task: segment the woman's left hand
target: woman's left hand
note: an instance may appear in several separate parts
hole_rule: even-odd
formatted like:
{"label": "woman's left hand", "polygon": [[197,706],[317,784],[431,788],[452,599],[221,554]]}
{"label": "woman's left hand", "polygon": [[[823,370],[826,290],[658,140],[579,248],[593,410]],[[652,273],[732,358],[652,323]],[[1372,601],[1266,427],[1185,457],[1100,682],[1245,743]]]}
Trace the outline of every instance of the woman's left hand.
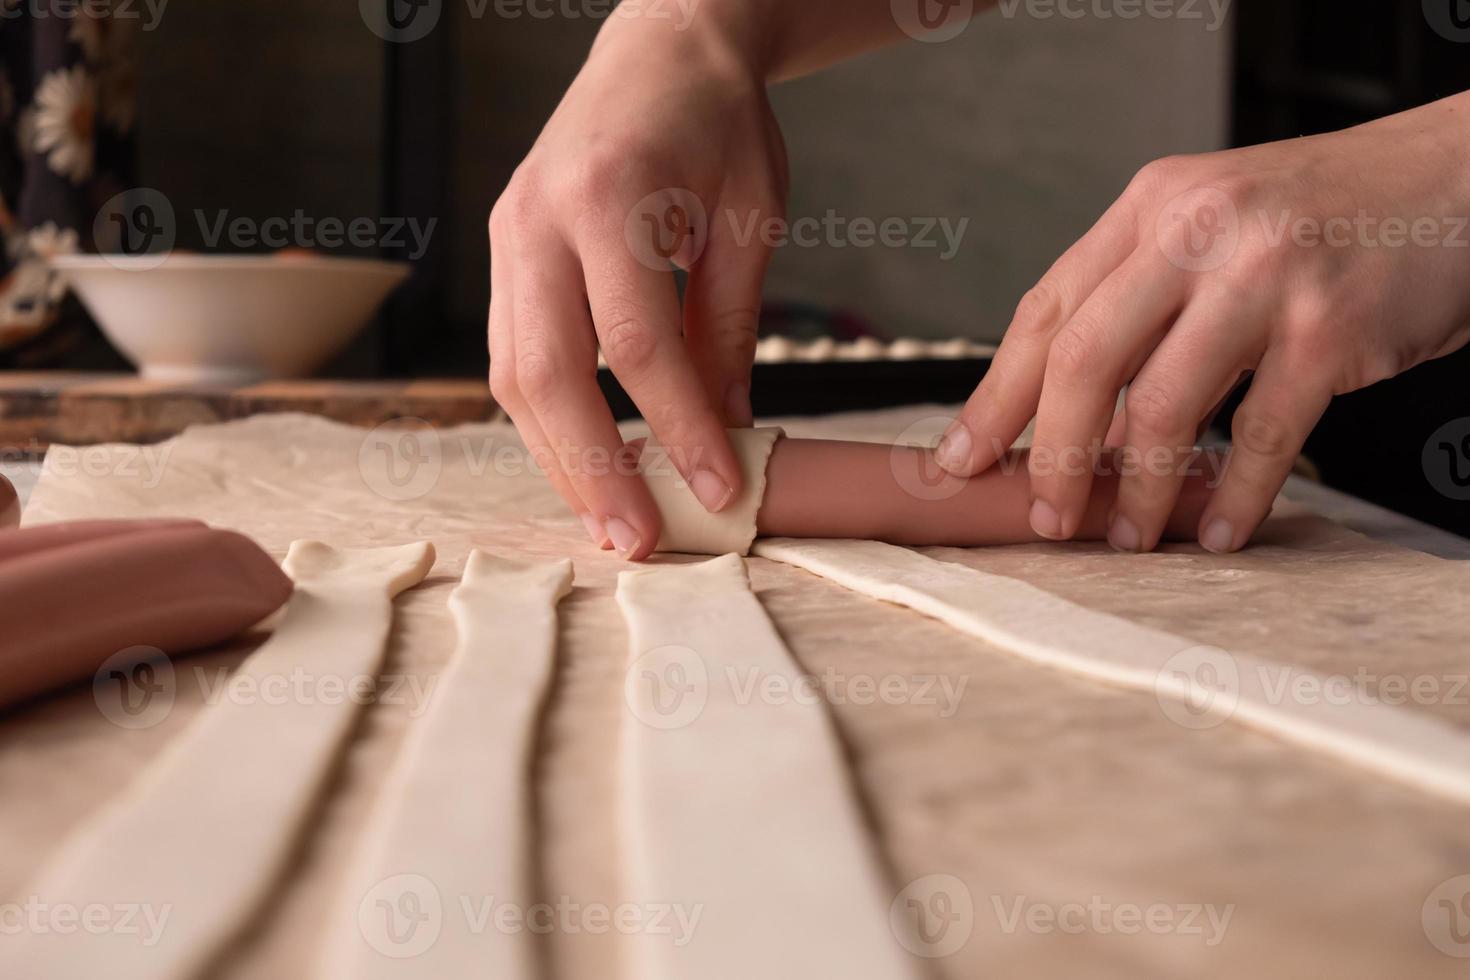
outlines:
{"label": "woman's left hand", "polygon": [[1268,513],[1306,438],[1334,395],[1356,390],[1458,349],[1470,335],[1470,92],[1350,130],[1257,147],[1159,161],[1144,168],[1120,199],[1023,299],[989,372],[940,445],[940,463],[957,475],[971,475],[992,465],[1035,416],[1036,434],[1030,464],[1033,528],[1045,538],[1068,539],[1076,534],[1086,510],[1096,458],[1112,424],[1118,391],[1130,385],[1115,435],[1127,461],[1108,535],[1119,550],[1154,549],[1183,482],[1182,466],[1203,424],[1244,375],[1253,373],[1250,389],[1233,420],[1233,448],[1221,486],[1199,521],[1200,542],[1214,552],[1239,550]]}

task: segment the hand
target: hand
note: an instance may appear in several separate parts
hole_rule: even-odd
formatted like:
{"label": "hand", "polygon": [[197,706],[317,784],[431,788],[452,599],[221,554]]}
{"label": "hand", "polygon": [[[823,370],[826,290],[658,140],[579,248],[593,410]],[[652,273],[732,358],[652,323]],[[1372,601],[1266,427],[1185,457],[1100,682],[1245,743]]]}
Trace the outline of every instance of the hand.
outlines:
{"label": "hand", "polygon": [[1254,375],[1232,425],[1233,444],[1222,484],[1199,520],[1199,542],[1215,553],[1239,550],[1268,513],[1307,436],[1335,394],[1353,391],[1455,350],[1470,339],[1470,193],[1470,99],[1467,94],[1340,133],[1150,164],[1088,234],[1067,252],[1024,298],[988,373],[940,446],[940,460],[949,471],[966,476],[989,467],[1035,415],[1036,433],[1030,464],[1033,528],[1050,540],[1074,537],[1085,513],[1098,449],[1109,432],[1119,390],[1131,382],[1112,440],[1121,443],[1127,463],[1109,525],[1109,541],[1123,551],[1154,549],[1184,480],[1180,465],[1201,427],[1244,375]]}
{"label": "hand", "polygon": [[[495,206],[490,218],[492,286],[489,326],[491,389],[566,502],[581,516],[594,540],[635,560],[648,556],[658,541],[661,520],[596,384],[598,348],[706,509],[719,512],[743,488],[740,467],[723,430],[751,424],[749,387],[763,280],[771,252],[759,236],[741,232],[782,213],[787,176],[783,143],[765,96],[764,77],[711,29],[716,18],[697,18],[683,31],[664,20],[614,17],[604,28],[587,63]],[[682,311],[669,259],[690,270]]]}

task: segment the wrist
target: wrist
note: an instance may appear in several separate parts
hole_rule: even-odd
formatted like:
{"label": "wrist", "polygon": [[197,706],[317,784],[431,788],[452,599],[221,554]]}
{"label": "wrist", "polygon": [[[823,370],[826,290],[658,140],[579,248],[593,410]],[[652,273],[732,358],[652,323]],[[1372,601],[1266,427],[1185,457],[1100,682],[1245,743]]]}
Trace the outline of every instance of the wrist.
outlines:
{"label": "wrist", "polygon": [[589,59],[617,58],[625,54],[644,63],[664,61],[686,71],[697,68],[702,74],[766,83],[773,72],[771,52],[775,49],[767,26],[774,22],[767,0],[671,0],[667,4],[649,0],[624,0],[603,26],[593,44]]}

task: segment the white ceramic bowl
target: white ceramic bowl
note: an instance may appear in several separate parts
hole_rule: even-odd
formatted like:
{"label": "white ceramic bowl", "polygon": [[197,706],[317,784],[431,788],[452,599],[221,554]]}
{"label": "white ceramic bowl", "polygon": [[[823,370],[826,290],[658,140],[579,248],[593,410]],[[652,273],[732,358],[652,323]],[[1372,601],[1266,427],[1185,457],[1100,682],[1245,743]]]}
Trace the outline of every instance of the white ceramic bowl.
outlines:
{"label": "white ceramic bowl", "polygon": [[143,377],[175,383],[245,384],[268,378],[301,376],[311,373],[343,348],[363,328],[390,292],[406,278],[411,268],[406,263],[297,254],[248,256],[173,254],[160,261],[156,256],[78,255],[54,257],[51,264],[78,295],[109,340],[138,367]]}

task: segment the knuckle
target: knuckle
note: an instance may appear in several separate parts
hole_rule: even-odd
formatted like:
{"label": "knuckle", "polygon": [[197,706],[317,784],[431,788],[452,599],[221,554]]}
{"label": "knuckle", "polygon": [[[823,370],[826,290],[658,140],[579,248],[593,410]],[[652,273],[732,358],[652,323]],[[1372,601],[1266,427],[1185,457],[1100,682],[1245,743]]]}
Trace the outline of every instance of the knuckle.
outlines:
{"label": "knuckle", "polygon": [[490,365],[489,382],[491,393],[497,403],[503,406],[511,406],[519,403],[519,390],[516,384],[514,364],[497,358],[492,358]]}
{"label": "knuckle", "polygon": [[591,142],[561,174],[557,182],[558,197],[567,200],[580,208],[614,199],[620,189],[626,182],[635,157],[609,139]]}
{"label": "knuckle", "polygon": [[1130,388],[1125,400],[1128,423],[1147,433],[1159,435],[1172,435],[1192,429],[1194,420],[1186,419],[1181,400],[1166,388],[1156,383],[1144,383]]}
{"label": "knuckle", "polygon": [[1083,329],[1069,328],[1059,333],[1052,342],[1047,361],[1047,372],[1061,383],[1069,385],[1085,381],[1096,362],[1098,352],[1094,343]]}
{"label": "knuckle", "polygon": [[732,357],[748,362],[754,358],[759,335],[760,309],[753,307],[737,307],[723,310],[715,315],[713,325],[723,351]]}
{"label": "knuckle", "polygon": [[1025,293],[1018,304],[1011,329],[1020,333],[1024,337],[1035,337],[1049,331],[1058,317],[1061,307],[1061,301],[1057,289],[1047,280],[1042,280]]}
{"label": "knuckle", "polygon": [[601,340],[604,355],[615,373],[633,378],[643,375],[652,365],[657,352],[657,338],[639,319],[629,316],[621,316],[614,319],[603,331]]}
{"label": "knuckle", "polygon": [[1232,437],[1235,445],[1251,454],[1270,459],[1276,459],[1295,454],[1296,445],[1291,429],[1280,418],[1267,413],[1242,410],[1237,413],[1232,425]]}
{"label": "knuckle", "polygon": [[545,404],[554,397],[558,384],[559,370],[551,357],[541,350],[531,349],[517,352],[515,368],[515,386],[534,405]]}

